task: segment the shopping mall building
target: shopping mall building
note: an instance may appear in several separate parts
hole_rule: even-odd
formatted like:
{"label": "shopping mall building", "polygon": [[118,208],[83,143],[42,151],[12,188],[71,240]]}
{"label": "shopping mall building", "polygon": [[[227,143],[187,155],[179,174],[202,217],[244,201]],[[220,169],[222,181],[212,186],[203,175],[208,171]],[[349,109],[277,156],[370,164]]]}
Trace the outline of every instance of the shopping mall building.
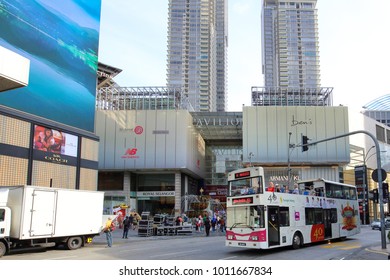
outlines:
{"label": "shopping mall building", "polygon": [[[360,113],[353,114],[344,106],[244,106],[242,112],[191,112],[185,109],[185,102],[180,97],[179,91],[151,87],[133,88],[109,87],[100,89],[97,96],[96,133],[100,138],[99,153],[99,172],[98,189],[106,192],[106,209],[120,204],[127,205],[138,211],[162,212],[180,214],[189,209],[187,198],[191,195],[207,195],[224,204],[227,191],[227,173],[238,168],[251,165],[265,167],[266,180],[289,186],[298,180],[319,178],[356,184],[355,168],[365,164],[370,167],[369,172],[376,168],[375,151],[368,151],[374,143],[367,134],[358,134],[331,140],[312,146],[306,151],[302,152],[302,135],[306,136],[313,142],[347,134],[353,131],[365,130],[374,135],[381,131],[389,132],[386,126],[366,117]],[[385,141],[380,142],[381,151],[387,150],[388,146]],[[370,189],[375,187],[373,182],[369,177]],[[386,163],[386,157],[382,155],[382,163]],[[370,202],[371,211],[372,214],[374,205]]]}

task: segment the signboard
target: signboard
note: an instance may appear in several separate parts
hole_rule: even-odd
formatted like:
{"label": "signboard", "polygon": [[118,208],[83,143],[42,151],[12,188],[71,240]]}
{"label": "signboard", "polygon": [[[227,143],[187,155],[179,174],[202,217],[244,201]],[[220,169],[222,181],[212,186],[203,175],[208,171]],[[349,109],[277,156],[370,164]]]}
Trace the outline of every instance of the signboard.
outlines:
{"label": "signboard", "polygon": [[145,192],[140,191],[142,192],[137,192],[137,196],[138,198],[145,197],[162,197],[175,196],[175,191],[143,191]]}

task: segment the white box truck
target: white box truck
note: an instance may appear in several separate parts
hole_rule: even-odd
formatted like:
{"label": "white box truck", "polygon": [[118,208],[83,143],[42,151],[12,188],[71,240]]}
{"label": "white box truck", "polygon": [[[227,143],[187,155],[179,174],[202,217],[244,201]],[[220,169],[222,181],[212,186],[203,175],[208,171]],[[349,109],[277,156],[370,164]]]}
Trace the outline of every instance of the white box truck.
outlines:
{"label": "white box truck", "polygon": [[20,186],[0,186],[0,257],[14,249],[35,246],[57,246],[62,244],[71,250],[77,249],[92,241],[93,237],[100,234],[103,226],[103,210],[104,192],[64,189],[24,185]]}

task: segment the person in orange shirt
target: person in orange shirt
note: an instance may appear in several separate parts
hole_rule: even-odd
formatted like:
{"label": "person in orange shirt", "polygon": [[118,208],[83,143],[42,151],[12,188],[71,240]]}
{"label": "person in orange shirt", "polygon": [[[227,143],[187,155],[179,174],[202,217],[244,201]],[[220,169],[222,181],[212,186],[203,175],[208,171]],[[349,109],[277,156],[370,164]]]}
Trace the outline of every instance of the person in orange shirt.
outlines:
{"label": "person in orange shirt", "polygon": [[270,192],[274,192],[275,191],[275,187],[273,182],[269,182],[268,186],[266,190]]}
{"label": "person in orange shirt", "polygon": [[103,230],[106,235],[107,245],[108,247],[112,247],[112,241],[111,226],[112,222],[113,222],[111,218],[109,216],[108,218],[105,225],[104,230]]}

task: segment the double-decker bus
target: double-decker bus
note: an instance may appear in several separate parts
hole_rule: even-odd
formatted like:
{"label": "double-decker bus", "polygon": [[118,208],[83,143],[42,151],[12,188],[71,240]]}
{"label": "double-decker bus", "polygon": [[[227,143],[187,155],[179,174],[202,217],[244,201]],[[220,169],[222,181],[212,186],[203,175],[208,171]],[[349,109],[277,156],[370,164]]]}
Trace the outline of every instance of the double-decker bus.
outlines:
{"label": "double-decker bus", "polygon": [[290,190],[276,187],[266,187],[263,168],[259,167],[249,167],[228,173],[228,185],[226,235],[226,246],[240,247],[258,249],[266,249],[287,246],[291,246],[296,249],[306,244],[328,240],[348,237],[360,233],[360,221],[356,186],[320,179],[300,181],[294,184],[294,189]]}

